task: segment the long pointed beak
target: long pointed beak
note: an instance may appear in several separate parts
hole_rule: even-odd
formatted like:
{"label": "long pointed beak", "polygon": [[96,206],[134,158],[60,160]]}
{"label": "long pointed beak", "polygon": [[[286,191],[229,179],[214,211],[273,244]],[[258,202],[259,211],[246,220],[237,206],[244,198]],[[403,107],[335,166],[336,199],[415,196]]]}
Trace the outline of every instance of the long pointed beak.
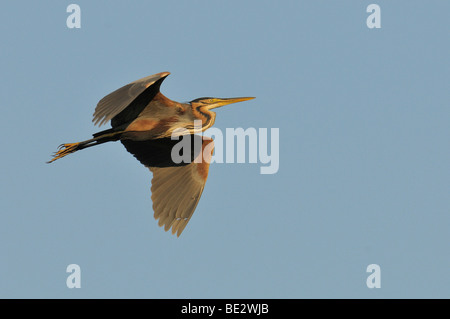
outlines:
{"label": "long pointed beak", "polygon": [[220,107],[226,105],[234,103],[241,102],[253,99],[256,97],[239,97],[237,98],[229,98],[215,99],[215,101],[209,105],[208,104],[208,109],[212,109]]}

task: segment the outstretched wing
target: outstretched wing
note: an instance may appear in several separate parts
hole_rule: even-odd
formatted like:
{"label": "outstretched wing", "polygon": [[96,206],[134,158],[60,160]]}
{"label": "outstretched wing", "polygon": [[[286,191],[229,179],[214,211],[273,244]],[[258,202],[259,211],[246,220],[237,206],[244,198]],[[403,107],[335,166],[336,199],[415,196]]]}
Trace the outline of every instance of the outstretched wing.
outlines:
{"label": "outstretched wing", "polygon": [[[166,138],[144,141],[123,140],[121,141],[129,152],[133,154],[142,164],[149,168],[153,174],[151,191],[153,204],[154,216],[158,221],[159,226],[163,226],[167,232],[172,227],[172,233],[180,236],[193,214],[202,194],[207,178],[211,159],[214,148],[213,140],[207,137],[203,137],[198,135],[190,135],[184,137],[190,137],[190,148],[182,149],[183,155],[187,152],[191,161],[190,163],[175,163],[172,158],[172,148],[180,141]],[[201,140],[201,148],[196,146],[196,144],[200,145]]]}
{"label": "outstretched wing", "polygon": [[164,226],[165,232],[172,228],[172,234],[180,235],[190,220],[194,212],[202,194],[207,179],[211,158],[214,148],[213,140],[209,138],[203,137],[202,144],[202,151],[193,162],[185,166],[171,167],[149,167],[153,174],[152,185],[151,189],[152,193],[154,216],[158,221],[159,226]]}
{"label": "outstretched wing", "polygon": [[[164,72],[148,76],[130,83],[118,89],[101,99],[97,105],[93,117],[94,124],[100,126],[111,120],[118,115],[135,101],[137,97],[146,91],[150,91],[155,90],[155,92],[148,92],[151,93],[148,97],[143,97],[148,99],[148,101],[140,101],[139,105],[145,106],[155,94],[159,92],[159,87],[165,77],[166,77],[171,73],[167,72]],[[140,111],[135,115],[137,116]]]}

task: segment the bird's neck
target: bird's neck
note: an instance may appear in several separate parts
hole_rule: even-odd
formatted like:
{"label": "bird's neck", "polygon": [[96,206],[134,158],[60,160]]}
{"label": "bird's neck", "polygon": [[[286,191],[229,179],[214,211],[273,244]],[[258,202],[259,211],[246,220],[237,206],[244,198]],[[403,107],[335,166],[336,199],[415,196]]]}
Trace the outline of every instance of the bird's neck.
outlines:
{"label": "bird's neck", "polygon": [[216,114],[215,112],[210,111],[204,107],[196,108],[192,107],[192,113],[195,127],[196,126],[200,126],[194,121],[201,121],[201,127],[201,131],[204,131],[211,127],[214,123],[215,122]]}

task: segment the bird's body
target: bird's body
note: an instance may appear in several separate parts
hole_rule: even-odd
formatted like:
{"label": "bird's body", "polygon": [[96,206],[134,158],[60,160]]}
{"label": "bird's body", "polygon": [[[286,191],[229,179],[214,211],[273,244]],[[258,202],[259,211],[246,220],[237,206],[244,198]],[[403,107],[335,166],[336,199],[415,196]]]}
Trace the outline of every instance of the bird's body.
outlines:
{"label": "bird's body", "polygon": [[[194,134],[204,131],[213,125],[215,120],[215,113],[209,110],[224,105],[248,100],[253,98],[233,98],[229,99],[207,98],[200,98],[187,103],[181,103],[170,100],[160,92],[160,86],[162,82],[170,73],[162,72],[133,82],[122,87],[101,99],[95,109],[93,123],[102,125],[111,120],[111,128],[94,134],[92,139],[77,143],[63,144],[50,162],[82,149],[107,142],[120,140],[127,150],[132,154],[153,173],[152,186],[152,196],[154,212],[154,217],[159,220],[159,226],[164,225],[166,231],[170,229],[179,236],[192,216],[202,193],[208,175],[209,165],[214,146],[212,139]],[[175,161],[172,157],[172,149],[179,141],[171,138],[178,135],[182,135],[191,139],[191,148],[183,151],[188,153],[189,161]]]}

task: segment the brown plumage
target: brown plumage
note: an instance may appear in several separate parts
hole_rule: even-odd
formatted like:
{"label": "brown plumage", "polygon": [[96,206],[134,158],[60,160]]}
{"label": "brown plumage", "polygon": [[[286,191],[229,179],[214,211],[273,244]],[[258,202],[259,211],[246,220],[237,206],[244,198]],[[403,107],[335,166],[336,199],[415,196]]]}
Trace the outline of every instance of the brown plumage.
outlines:
{"label": "brown plumage", "polygon": [[[252,97],[236,98],[204,98],[196,99],[188,103],[181,103],[170,100],[160,92],[160,85],[170,72],[162,72],[130,83],[120,88],[101,99],[96,107],[93,117],[94,124],[102,125],[110,121],[111,128],[94,134],[92,139],[77,143],[62,144],[49,163],[82,149],[112,141],[120,141],[131,154],[152,172],[153,176],[151,186],[154,215],[155,219],[159,219],[158,224],[166,230],[172,229],[172,233],[180,236],[190,219],[199,201],[207,179],[211,157],[214,149],[214,144],[212,139],[194,134],[204,131],[213,125],[215,120],[215,113],[209,110],[225,105],[252,99]],[[181,162],[172,158],[172,148],[180,141],[170,138],[177,135],[179,139],[190,138],[190,148],[183,148],[182,153],[190,160]],[[195,120],[200,122],[202,126],[194,125]]]}

